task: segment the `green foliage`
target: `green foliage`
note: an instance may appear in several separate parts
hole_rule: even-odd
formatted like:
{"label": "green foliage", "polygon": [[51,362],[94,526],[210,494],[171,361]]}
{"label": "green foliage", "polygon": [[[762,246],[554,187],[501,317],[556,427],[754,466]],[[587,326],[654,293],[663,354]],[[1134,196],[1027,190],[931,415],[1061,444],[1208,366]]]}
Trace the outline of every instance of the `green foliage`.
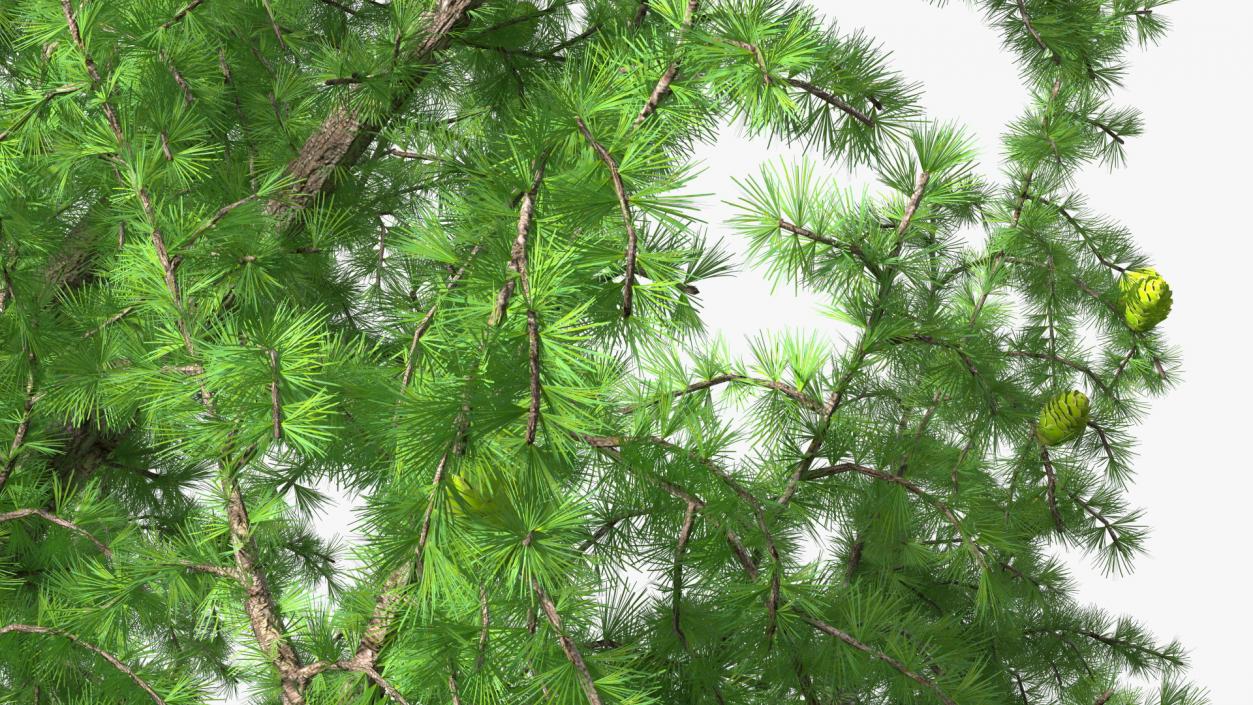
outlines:
{"label": "green foliage", "polygon": [[[1128,48],[1164,35],[1163,0],[978,0],[1031,91],[1026,111],[1007,129],[1002,178],[983,178],[963,129],[927,121],[918,90],[867,35],[840,31],[803,5],[777,1],[427,0],[10,0],[0,10],[0,696],[13,703],[204,703],[224,689],[259,703],[644,703],[1203,704],[1203,693],[1180,680],[1186,655],[1133,620],[1082,606],[1056,548],[1071,545],[1109,571],[1127,571],[1144,548],[1145,529],[1126,499],[1136,421],[1178,377],[1176,355],[1161,335],[1171,293],[1122,226],[1093,212],[1073,187],[1078,169],[1095,162],[1117,168],[1142,125],[1137,111],[1111,103]],[[741,361],[704,336],[700,284],[733,270],[729,250],[705,234],[692,196],[693,147],[732,127],[809,149],[813,160],[739,175],[733,230],[769,277],[819,296],[828,315],[857,329],[846,347],[806,335],[757,339]],[[355,547],[324,540],[313,530],[335,486],[360,499]],[[879,185],[858,194],[819,176],[819,164],[871,169]],[[1142,692],[1129,677],[1148,677],[1161,688]]]}

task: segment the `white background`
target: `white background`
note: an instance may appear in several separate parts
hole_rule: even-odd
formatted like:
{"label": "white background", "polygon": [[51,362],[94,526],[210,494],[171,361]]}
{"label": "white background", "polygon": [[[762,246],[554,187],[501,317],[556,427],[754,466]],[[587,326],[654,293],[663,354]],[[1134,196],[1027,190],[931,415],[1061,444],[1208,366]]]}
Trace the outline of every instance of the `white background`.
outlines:
{"label": "white background", "polygon": [[[1126,85],[1117,98],[1144,111],[1146,135],[1128,142],[1129,166],[1112,173],[1095,166],[1077,184],[1093,211],[1115,217],[1130,228],[1174,290],[1174,311],[1163,328],[1184,353],[1184,384],[1156,403],[1139,433],[1137,479],[1130,492],[1133,504],[1144,507],[1153,535],[1132,576],[1106,578],[1082,560],[1072,562],[1082,601],[1142,619],[1160,638],[1180,638],[1192,651],[1192,680],[1210,689],[1213,705],[1253,705],[1253,692],[1248,685],[1253,636],[1247,515],[1253,513],[1253,467],[1246,453],[1246,437],[1253,434],[1253,380],[1247,372],[1253,295],[1253,256],[1245,210],[1253,195],[1253,160],[1248,127],[1253,58],[1248,33],[1253,24],[1253,3],[1237,0],[1187,0],[1160,10],[1175,24],[1161,46],[1132,53]],[[930,117],[964,124],[979,138],[983,174],[998,177],[1002,127],[1021,113],[1027,97],[1013,62],[979,12],[958,1],[940,9],[923,0],[808,0],[844,30],[863,29],[893,52],[892,66],[924,87],[923,103]],[[733,350],[745,351],[744,340],[763,331],[807,331],[839,340],[833,323],[817,314],[816,300],[772,288],[746,265],[735,277],[701,284],[704,315],[713,334],[722,336]],[[733,212],[723,201],[739,197],[731,176],[747,176],[780,155],[799,160],[802,152],[745,140],[729,129],[716,145],[699,150],[707,168],[691,190],[707,194],[702,213],[712,234],[740,253],[744,246],[722,222]],[[324,533],[351,536],[350,503],[344,502],[320,522]],[[842,183],[859,189],[868,182],[850,179]]]}
{"label": "white background", "polygon": [[[1253,198],[1253,151],[1250,147],[1249,92],[1253,85],[1252,3],[1241,0],[1185,0],[1158,10],[1174,22],[1162,45],[1133,53],[1125,86],[1116,99],[1144,111],[1145,135],[1127,142],[1128,166],[1112,172],[1096,166],[1082,175],[1076,190],[1089,196],[1089,208],[1126,224],[1173,288],[1175,307],[1163,330],[1183,351],[1183,384],[1155,403],[1139,434],[1137,477],[1129,493],[1133,504],[1146,508],[1144,523],[1153,529],[1147,551],[1130,576],[1106,578],[1081,558],[1072,562],[1082,601],[1137,617],[1162,638],[1179,638],[1191,650],[1193,680],[1209,689],[1214,705],[1253,704],[1248,678],[1253,656],[1253,617],[1248,518],[1253,512],[1253,467],[1246,448],[1253,431],[1253,385],[1248,359],[1253,306],[1253,251],[1246,211]],[[846,32],[860,28],[892,51],[892,66],[925,87],[922,103],[931,117],[965,124],[979,139],[983,174],[998,178],[1002,128],[1023,111],[1027,94],[996,30],[986,26],[981,13],[958,1],[939,9],[922,0],[808,0]],[[814,299],[772,289],[756,272],[745,266],[735,277],[701,284],[705,320],[733,349],[744,350],[743,341],[761,331],[832,331],[835,324],[817,314]],[[734,200],[740,195],[730,176],[747,176],[782,153],[799,160],[801,152],[746,140],[729,130],[716,145],[701,151],[708,168],[693,189],[710,194],[704,214],[713,235],[722,235],[733,249],[743,251],[743,243],[722,223],[733,211],[721,199]],[[857,179],[843,182],[859,191],[867,182]]]}

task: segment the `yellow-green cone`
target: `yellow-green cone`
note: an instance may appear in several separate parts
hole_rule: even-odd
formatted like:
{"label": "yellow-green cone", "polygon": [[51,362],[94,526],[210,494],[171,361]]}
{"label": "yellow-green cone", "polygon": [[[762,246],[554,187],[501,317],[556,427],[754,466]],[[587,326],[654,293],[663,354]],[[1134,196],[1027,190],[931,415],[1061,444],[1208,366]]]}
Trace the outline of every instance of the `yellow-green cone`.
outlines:
{"label": "yellow-green cone", "polygon": [[1042,443],[1047,447],[1071,441],[1082,435],[1089,419],[1090,405],[1088,397],[1080,391],[1072,390],[1057,396],[1045,404],[1040,414],[1037,432]]}
{"label": "yellow-green cone", "polygon": [[1148,331],[1160,323],[1169,315],[1172,305],[1172,294],[1168,283],[1152,268],[1126,271],[1120,283],[1125,319],[1132,330],[1139,332]]}

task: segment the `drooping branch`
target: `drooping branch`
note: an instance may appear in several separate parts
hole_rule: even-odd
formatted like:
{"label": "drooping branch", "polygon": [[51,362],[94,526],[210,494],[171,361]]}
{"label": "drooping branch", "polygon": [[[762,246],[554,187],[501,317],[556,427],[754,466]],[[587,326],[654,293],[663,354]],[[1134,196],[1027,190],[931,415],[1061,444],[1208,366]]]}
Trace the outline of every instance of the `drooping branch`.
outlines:
{"label": "drooping branch", "polygon": [[1092,381],[1095,386],[1108,395],[1110,390],[1104,381],[1088,366],[1060,356],[1047,353],[1040,353],[1032,351],[1011,350],[1004,353],[1007,357],[1022,357],[1054,362],[1061,364],[1083,374]]}
{"label": "drooping branch", "polygon": [[688,503],[683,522],[679,533],[673,566],[672,583],[672,628],[685,650],[690,650],[686,635],[682,629],[680,615],[682,595],[682,566],[683,556],[692,531],[695,515],[698,508],[695,503]]}
{"label": "drooping branch", "polygon": [[1041,444],[1041,459],[1046,478],[1046,498],[1054,525],[1059,533],[1065,530],[1057,502],[1056,497],[1057,483],[1056,474],[1048,449]]}
{"label": "drooping branch", "polygon": [[1061,62],[1061,57],[1056,53],[1046,44],[1034,25],[1028,13],[1024,0],[1017,0],[1017,5],[1021,19],[1027,31],[1038,46],[1049,55],[1053,63],[1058,66]]}
{"label": "drooping branch", "polygon": [[82,536],[94,544],[107,559],[112,559],[112,551],[103,542],[90,532],[72,522],[41,508],[24,508],[0,514],[0,523],[18,520],[29,517],[37,517],[52,524],[59,526]]}
{"label": "drooping branch", "polygon": [[552,600],[536,579],[532,578],[532,587],[539,601],[541,609],[556,635],[563,652],[574,667],[580,685],[590,705],[605,705],[596,687],[594,680],[580,651],[575,643],[564,631],[561,618]]}
{"label": "drooping branch", "polygon": [[615,193],[628,238],[625,260],[625,267],[623,301],[623,318],[628,318],[632,315],[633,305],[633,288],[635,281],[638,238],[627,192],[621,176],[618,163],[608,151],[593,135],[582,118],[575,116],[575,122],[580,132],[589,143],[609,171],[611,183]]}
{"label": "drooping branch", "polygon": [[[678,75],[680,62],[677,58],[671,62],[654,87],[640,112],[634,120],[634,126],[637,127],[656,111],[662,100],[671,93],[671,85]],[[695,15],[698,9],[700,0],[689,0],[684,17],[681,23],[678,44],[681,48],[683,40],[691,26]],[[647,2],[640,2],[641,11],[646,11],[648,6]]]}
{"label": "drooping branch", "polygon": [[495,326],[504,319],[510,300],[519,281],[521,282],[524,298],[530,301],[530,293],[527,257],[528,239],[535,217],[535,204],[539,189],[542,182],[549,152],[545,150],[537,161],[530,187],[521,197],[516,235],[507,269],[506,280],[497,297],[496,305],[489,319],[489,325]]}
{"label": "drooping branch", "polygon": [[60,629],[24,624],[10,624],[0,628],[0,635],[15,633],[35,634],[56,636],[67,640],[78,646],[96,654],[117,670],[128,677],[134,684],[147,694],[156,705],[168,705],[165,701],[147,681],[140,676],[131,668],[113,654],[93,644],[83,640],[73,633]]}
{"label": "drooping branch", "polygon": [[970,546],[976,562],[983,568],[987,567],[984,561],[985,551],[965,529],[963,524],[955,512],[941,499],[901,475],[887,472],[853,463],[842,463],[837,465],[810,470],[803,479],[809,481],[846,473],[854,473],[899,486],[928,503],[939,512],[958,534],[964,543]]}

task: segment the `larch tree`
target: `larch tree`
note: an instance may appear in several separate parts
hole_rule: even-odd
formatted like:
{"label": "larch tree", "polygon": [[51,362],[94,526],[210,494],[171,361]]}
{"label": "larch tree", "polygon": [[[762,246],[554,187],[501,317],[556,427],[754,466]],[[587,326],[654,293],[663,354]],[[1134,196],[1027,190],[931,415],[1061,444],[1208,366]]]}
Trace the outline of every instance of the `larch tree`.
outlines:
{"label": "larch tree", "polygon": [[[928,120],[918,90],[870,37],[842,31],[802,3],[756,0],[9,0],[0,4],[0,692],[3,703],[194,704],[234,693],[258,703],[933,704],[1199,705],[1205,697],[1182,679],[1183,647],[1158,641],[1137,621],[1080,604],[1058,549],[1067,547],[1120,572],[1142,551],[1145,529],[1125,499],[1136,420],[1177,379],[1177,358],[1160,333],[1172,292],[1125,229],[1085,204],[1074,176],[1092,162],[1118,166],[1141,118],[1113,101],[1128,49],[1163,35],[1162,0],[976,0],[1030,93],[1025,112],[1006,129],[1000,178],[982,176],[962,128]],[[739,175],[732,230],[769,277],[816,293],[855,334],[844,347],[800,335],[757,340],[748,359],[733,359],[704,335],[699,284],[734,270],[729,248],[707,236],[689,189],[696,146],[736,127],[805,149],[812,161]],[[337,546],[314,531],[330,485],[360,497],[360,545]],[[833,186],[814,165],[871,169],[880,187],[860,194]]]}

